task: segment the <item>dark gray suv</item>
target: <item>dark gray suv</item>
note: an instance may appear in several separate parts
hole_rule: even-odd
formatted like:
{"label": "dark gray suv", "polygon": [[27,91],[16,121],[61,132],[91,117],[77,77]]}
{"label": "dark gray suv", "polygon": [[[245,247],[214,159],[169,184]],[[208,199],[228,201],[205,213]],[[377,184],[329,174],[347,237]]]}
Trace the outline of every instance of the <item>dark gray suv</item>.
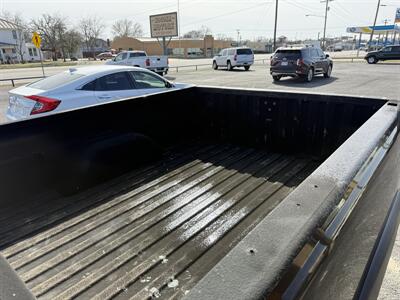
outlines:
{"label": "dark gray suv", "polygon": [[329,78],[331,75],[333,64],[332,59],[319,48],[311,46],[306,46],[302,47],[284,47],[278,48],[272,56],[271,56],[270,71],[274,81],[278,81],[283,77],[303,77],[307,82],[311,82],[314,76],[319,74],[323,74],[325,78]]}
{"label": "dark gray suv", "polygon": [[393,60],[400,60],[400,46],[388,46],[381,49],[382,50],[368,52],[365,57],[365,60],[370,64],[374,64],[378,62],[378,61]]}

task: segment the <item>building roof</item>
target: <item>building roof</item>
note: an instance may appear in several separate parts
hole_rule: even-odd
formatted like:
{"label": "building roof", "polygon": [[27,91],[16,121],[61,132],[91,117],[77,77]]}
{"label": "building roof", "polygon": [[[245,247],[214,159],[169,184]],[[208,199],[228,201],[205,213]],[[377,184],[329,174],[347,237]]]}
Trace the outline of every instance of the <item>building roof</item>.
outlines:
{"label": "building roof", "polygon": [[7,20],[0,18],[0,30],[3,29],[3,30],[6,29],[19,29],[20,27],[16,24]]}

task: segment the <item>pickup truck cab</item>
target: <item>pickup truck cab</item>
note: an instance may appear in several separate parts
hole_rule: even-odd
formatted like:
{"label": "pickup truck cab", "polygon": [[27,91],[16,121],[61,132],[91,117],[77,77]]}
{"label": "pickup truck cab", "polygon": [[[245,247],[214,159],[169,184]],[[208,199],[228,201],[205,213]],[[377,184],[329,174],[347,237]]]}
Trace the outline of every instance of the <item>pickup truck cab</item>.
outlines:
{"label": "pickup truck cab", "polygon": [[120,53],[114,58],[106,64],[117,65],[122,65],[138,67],[144,68],[153,71],[162,76],[162,75],[167,74],[168,70],[168,56],[148,56],[145,51],[124,51]]}
{"label": "pickup truck cab", "polygon": [[390,60],[400,60],[400,46],[388,46],[376,51],[372,51],[367,53],[365,57],[365,60],[370,64],[375,64],[379,61]]}

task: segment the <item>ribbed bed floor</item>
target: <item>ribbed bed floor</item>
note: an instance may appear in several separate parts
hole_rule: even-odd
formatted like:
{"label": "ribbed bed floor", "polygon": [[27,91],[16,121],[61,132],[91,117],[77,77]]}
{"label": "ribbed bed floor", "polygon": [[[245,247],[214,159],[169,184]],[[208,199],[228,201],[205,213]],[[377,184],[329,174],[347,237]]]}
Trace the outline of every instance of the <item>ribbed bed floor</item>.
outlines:
{"label": "ribbed bed floor", "polygon": [[171,150],[162,161],[142,168],[76,196],[49,201],[42,196],[33,199],[28,206],[4,208],[0,216],[0,244],[2,253],[36,296],[45,299],[106,299],[110,298],[141,299],[152,296],[166,298],[179,298],[186,294],[203,276],[263,218],[318,166],[317,162],[307,158],[270,153],[231,145],[193,145],[177,152]]}

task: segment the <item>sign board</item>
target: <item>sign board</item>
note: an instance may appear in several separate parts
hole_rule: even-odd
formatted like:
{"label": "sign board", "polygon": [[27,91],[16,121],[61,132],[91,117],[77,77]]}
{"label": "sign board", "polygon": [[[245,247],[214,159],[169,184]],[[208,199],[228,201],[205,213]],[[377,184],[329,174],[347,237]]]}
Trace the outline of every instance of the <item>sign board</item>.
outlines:
{"label": "sign board", "polygon": [[169,37],[178,36],[178,28],[177,15],[176,11],[171,13],[167,13],[155,15],[150,16],[150,28],[151,36],[152,38]]}
{"label": "sign board", "polygon": [[360,33],[369,34],[373,31],[371,30],[374,29],[374,33],[377,34],[384,34],[387,32],[400,32],[400,28],[396,25],[378,25],[374,27],[372,26],[352,27],[348,27],[346,31],[349,33]]}
{"label": "sign board", "polygon": [[395,22],[393,23],[400,23],[400,8],[398,8],[396,9]]}
{"label": "sign board", "polygon": [[35,48],[40,48],[41,44],[41,39],[40,35],[36,32],[33,32],[32,40],[33,44],[37,47]]}

